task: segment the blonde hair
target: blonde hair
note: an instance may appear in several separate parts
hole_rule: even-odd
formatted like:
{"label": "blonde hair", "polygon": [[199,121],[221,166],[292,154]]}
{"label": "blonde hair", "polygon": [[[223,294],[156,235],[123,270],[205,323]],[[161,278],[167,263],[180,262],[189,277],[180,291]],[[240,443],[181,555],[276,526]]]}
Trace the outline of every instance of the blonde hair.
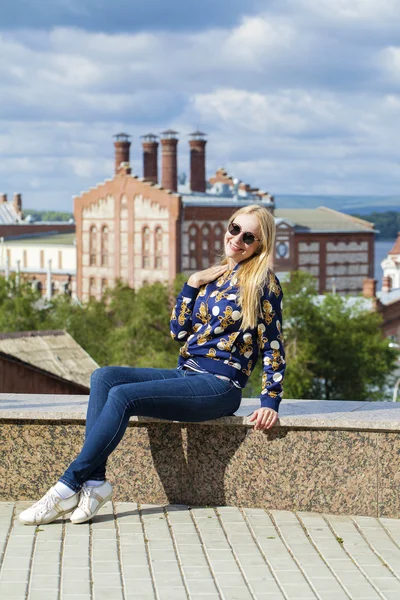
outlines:
{"label": "blonde hair", "polygon": [[[241,263],[238,275],[239,291],[240,289],[238,303],[241,308],[242,318],[241,330],[256,328],[258,319],[261,314],[261,304],[260,300],[266,286],[272,291],[277,291],[278,285],[272,270],[268,267],[269,258],[275,247],[275,236],[276,230],[274,217],[268,209],[258,204],[252,204],[239,209],[230,218],[229,222],[234,221],[236,217],[242,214],[254,214],[258,221],[260,229],[260,240],[259,245],[255,253],[249,258]],[[228,258],[225,253],[220,264],[228,264]]]}

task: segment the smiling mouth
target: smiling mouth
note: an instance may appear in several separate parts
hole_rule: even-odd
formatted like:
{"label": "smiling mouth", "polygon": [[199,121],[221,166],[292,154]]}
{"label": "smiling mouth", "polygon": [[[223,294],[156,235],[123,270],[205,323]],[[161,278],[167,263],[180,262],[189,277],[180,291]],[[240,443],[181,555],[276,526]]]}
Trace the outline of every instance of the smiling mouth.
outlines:
{"label": "smiling mouth", "polygon": [[238,251],[242,251],[242,248],[235,245],[231,242],[230,241],[230,245],[233,250]]}

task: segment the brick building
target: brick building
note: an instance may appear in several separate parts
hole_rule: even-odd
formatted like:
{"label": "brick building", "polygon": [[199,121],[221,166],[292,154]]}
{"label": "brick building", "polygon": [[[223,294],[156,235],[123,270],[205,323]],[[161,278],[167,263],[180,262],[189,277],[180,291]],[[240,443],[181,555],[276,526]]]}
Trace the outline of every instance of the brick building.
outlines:
{"label": "brick building", "polygon": [[226,223],[236,208],[257,202],[267,207],[275,216],[277,228],[276,248],[271,265],[281,276],[295,269],[307,270],[318,278],[320,293],[334,289],[339,293],[357,294],[362,291],[364,277],[373,277],[374,229],[372,224],[323,207],[316,209],[280,209],[275,207],[274,199],[269,193],[234,179],[223,169],[219,169],[214,176],[206,181],[206,142],[204,134],[196,130],[190,137],[190,181],[187,185],[182,177],[178,178],[178,140],[176,131],[167,130],[161,136],[162,163],[160,184],[158,174],[158,138],[151,133],[143,137],[143,178],[132,175],[130,165],[130,140],[125,133],[115,137],[115,175],[74,199],[77,253],[77,296],[84,301],[91,296],[100,297],[103,290],[119,278],[132,287],[138,287],[145,282],[172,281],[179,271],[188,274],[196,270],[206,268],[217,258],[222,249]]}

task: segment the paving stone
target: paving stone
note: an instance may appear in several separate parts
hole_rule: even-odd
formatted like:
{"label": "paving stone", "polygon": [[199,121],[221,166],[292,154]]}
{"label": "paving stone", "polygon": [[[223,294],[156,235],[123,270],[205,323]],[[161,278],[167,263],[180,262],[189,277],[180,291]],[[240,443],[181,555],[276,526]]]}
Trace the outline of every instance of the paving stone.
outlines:
{"label": "paving stone", "polygon": [[23,598],[25,598],[27,587],[27,582],[0,582],[0,598],[7,599],[11,597],[16,596]]}
{"label": "paving stone", "polygon": [[28,582],[29,578],[29,571],[16,570],[10,569],[6,569],[2,568],[0,575],[0,583],[11,582],[24,582],[24,581]]}
{"label": "paving stone", "polygon": [[[313,586],[320,600],[399,600],[400,591],[400,520],[367,517],[327,516],[300,511],[297,516],[289,511],[272,511],[278,530],[268,513],[260,509],[242,509],[223,507],[215,509],[200,507],[192,509],[168,506],[168,517],[174,539],[162,508],[157,506],[144,507],[142,513],[146,536],[149,542],[145,544],[140,517],[135,503],[117,503],[118,522],[116,529],[111,502],[94,520],[92,542],[93,572],[89,568],[90,526],[75,527],[66,522],[60,583],[60,559],[62,532],[62,522],[43,527],[37,534],[32,566],[31,557],[36,528],[25,527],[15,520],[4,557],[0,579],[0,599],[26,600],[27,583],[30,575],[30,600],[57,600],[60,585],[63,600],[91,600],[90,578],[92,574],[95,600],[118,600],[123,598],[121,572],[125,588],[125,600],[140,600],[155,599],[153,575],[159,600],[187,600],[187,592],[182,576],[182,572],[192,600],[212,600],[220,597],[216,584],[222,590],[225,600],[284,600],[316,600]],[[0,503],[0,551],[8,534],[13,503]],[[379,588],[379,595],[365,576]],[[150,553],[152,572],[149,567],[147,549]],[[120,534],[120,556],[116,543]],[[201,534],[199,538],[191,514]],[[293,559],[288,548],[295,556],[301,567]],[[396,576],[383,563],[389,564]]]}
{"label": "paving stone", "polygon": [[[58,600],[58,590],[31,590],[29,594],[29,600]],[[90,600],[90,596],[85,596],[85,598],[80,598],[80,599],[76,597],[76,600]],[[73,599],[75,600],[75,595]],[[65,596],[62,597],[65,598]]]}
{"label": "paving stone", "polygon": [[96,600],[123,600],[123,592],[121,587],[114,587],[112,586],[108,587],[104,586],[98,587],[94,586],[94,596]]}
{"label": "paving stone", "polygon": [[177,587],[169,586],[167,587],[158,587],[157,590],[160,600],[187,600],[187,595],[185,589],[182,587]]}
{"label": "paving stone", "polygon": [[253,600],[252,596],[248,588],[230,587],[221,587],[221,591],[222,591],[226,598],[229,598],[229,600]]}
{"label": "paving stone", "polygon": [[127,578],[125,581],[125,586],[127,593],[133,593],[138,594],[143,592],[148,594],[153,592],[154,590],[152,581],[148,579],[136,579],[132,580]]}
{"label": "paving stone", "polygon": [[76,568],[72,569],[64,570],[62,576],[63,581],[67,580],[76,582],[80,581],[82,582],[86,582],[90,581],[90,569],[87,567],[80,568]]}
{"label": "paving stone", "polygon": [[203,593],[215,593],[217,590],[217,586],[213,580],[192,579],[187,581],[188,589],[189,587],[190,594]]}
{"label": "paving stone", "polygon": [[68,594],[82,594],[86,595],[91,593],[90,588],[90,583],[88,582],[77,581],[71,580],[67,580],[63,579],[61,586],[63,594],[63,597]]}
{"label": "paving stone", "polygon": [[43,575],[45,576],[32,576],[30,583],[30,590],[58,590],[60,585],[60,577],[55,577],[49,576]]}

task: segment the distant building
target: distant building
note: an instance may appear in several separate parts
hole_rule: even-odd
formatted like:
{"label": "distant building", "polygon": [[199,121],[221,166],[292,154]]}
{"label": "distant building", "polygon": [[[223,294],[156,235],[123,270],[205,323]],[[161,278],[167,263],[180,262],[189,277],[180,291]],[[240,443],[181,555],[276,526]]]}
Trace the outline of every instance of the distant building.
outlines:
{"label": "distant building", "polygon": [[34,235],[46,233],[74,233],[76,224],[67,222],[33,222],[29,217],[24,219],[21,194],[14,194],[12,202],[8,201],[7,194],[0,194],[0,239],[8,239],[30,235]]}
{"label": "distant building", "polygon": [[377,301],[377,309],[382,314],[384,321],[384,332],[386,336],[390,337],[400,345],[400,231],[393,247],[389,252],[387,257],[380,263],[383,270],[383,278],[381,291],[375,294]]}
{"label": "distant building", "polygon": [[374,228],[371,223],[323,207],[316,209],[275,209],[274,199],[269,193],[234,179],[223,169],[219,169],[210,180],[206,181],[205,135],[198,131],[190,136],[190,181],[187,185],[183,177],[178,178],[177,146],[178,141],[176,132],[169,130],[161,134],[162,157],[161,186],[158,182],[158,138],[152,134],[143,137],[143,179],[131,174],[129,136],[119,133],[115,142],[115,176],[75,198],[74,205],[77,241],[77,296],[84,301],[92,296],[99,298],[106,287],[111,287],[118,278],[132,287],[139,287],[145,282],[172,281],[178,272],[189,274],[210,265],[222,251],[226,223],[237,208],[254,203],[265,205],[275,216],[277,229],[275,253],[271,258],[271,265],[279,275],[298,269],[307,270],[318,279],[320,293],[333,290],[342,294],[358,294],[362,291],[364,277],[373,277]]}
{"label": "distant building", "polygon": [[0,393],[58,394],[88,394],[90,386],[90,375],[99,366],[77,342],[65,331],[34,331],[32,332],[4,333],[0,334]]}
{"label": "distant building", "polygon": [[380,263],[383,271],[383,276],[382,291],[389,292],[393,289],[400,289],[400,231],[393,247],[388,253],[387,257]]}
{"label": "distant building", "polygon": [[25,236],[7,240],[2,240],[0,244],[0,271],[7,277],[14,272],[22,280],[31,282],[33,287],[49,297],[55,294],[64,293],[74,296],[76,295],[76,256],[75,233],[43,234]]}

